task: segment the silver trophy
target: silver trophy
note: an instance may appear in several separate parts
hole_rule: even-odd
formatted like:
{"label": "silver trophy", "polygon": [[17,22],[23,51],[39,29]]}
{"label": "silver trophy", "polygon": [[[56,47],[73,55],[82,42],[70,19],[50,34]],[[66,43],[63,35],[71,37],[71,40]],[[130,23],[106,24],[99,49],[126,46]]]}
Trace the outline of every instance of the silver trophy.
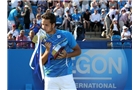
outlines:
{"label": "silver trophy", "polygon": [[[38,41],[40,41],[42,44],[45,44],[46,42],[50,42],[52,44],[52,49],[50,53],[51,53],[53,59],[56,59],[59,54],[62,53],[63,49],[65,48],[60,45],[61,43],[63,43],[63,40],[59,42],[58,44],[54,44],[53,41],[49,41],[49,39],[48,39],[46,32],[42,29],[39,30],[39,32],[34,37],[33,39],[32,42],[34,42],[35,44],[38,43]],[[60,38],[56,38],[56,41],[61,38],[61,37]],[[38,40],[39,39],[39,40]]]}

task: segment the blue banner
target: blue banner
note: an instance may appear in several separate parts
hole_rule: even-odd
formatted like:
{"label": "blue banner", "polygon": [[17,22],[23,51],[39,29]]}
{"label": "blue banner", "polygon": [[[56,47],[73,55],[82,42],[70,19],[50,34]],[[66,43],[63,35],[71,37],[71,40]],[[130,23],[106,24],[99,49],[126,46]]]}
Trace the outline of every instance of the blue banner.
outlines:
{"label": "blue banner", "polygon": [[[132,78],[131,71],[131,61],[130,63],[132,56],[131,58],[131,53],[128,54],[130,55],[126,55],[125,50],[122,49],[104,49],[106,50],[100,49],[84,49],[83,51],[82,49],[82,54],[79,56],[75,58],[73,58],[74,66],[73,64],[74,70],[73,68],[74,77],[76,84],[78,90],[115,90],[125,90],[123,89],[129,90],[127,89],[131,90],[131,87],[127,88],[126,86],[128,82],[129,85],[131,85],[131,78]],[[130,50],[126,50],[126,51],[130,52]],[[127,80],[130,79],[130,81]],[[128,58],[126,57],[129,56]],[[131,76],[127,76],[130,75],[131,75]]]}
{"label": "blue banner", "polygon": [[[72,58],[73,62],[73,69],[74,79],[76,83],[77,90],[132,90],[132,50],[130,49],[86,49],[82,49],[82,53],[81,55],[74,58]],[[33,50],[25,50],[21,49],[15,50],[10,50],[9,48],[8,53],[8,90],[25,90],[25,89],[27,85],[31,85],[31,88],[34,90],[43,90],[44,84],[38,79],[37,75],[34,74],[33,70],[29,67],[29,63]]]}

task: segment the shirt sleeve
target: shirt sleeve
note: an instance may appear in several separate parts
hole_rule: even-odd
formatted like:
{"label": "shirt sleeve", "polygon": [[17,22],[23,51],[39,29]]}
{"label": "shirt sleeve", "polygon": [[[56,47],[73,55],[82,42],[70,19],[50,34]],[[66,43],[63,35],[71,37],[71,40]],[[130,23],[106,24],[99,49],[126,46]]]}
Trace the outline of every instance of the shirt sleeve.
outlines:
{"label": "shirt sleeve", "polygon": [[68,46],[69,44],[70,48],[74,48],[77,44],[76,40],[75,40],[73,35],[69,32],[68,32],[66,36],[67,36],[68,42]]}
{"label": "shirt sleeve", "polygon": [[15,18],[18,14],[18,12],[16,10],[13,15],[14,15]]}

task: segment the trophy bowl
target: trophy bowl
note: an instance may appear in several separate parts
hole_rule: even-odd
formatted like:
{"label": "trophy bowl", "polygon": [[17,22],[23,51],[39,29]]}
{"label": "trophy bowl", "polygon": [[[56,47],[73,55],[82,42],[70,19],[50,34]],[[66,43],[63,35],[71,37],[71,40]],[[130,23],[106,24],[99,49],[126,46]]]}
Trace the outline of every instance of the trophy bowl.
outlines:
{"label": "trophy bowl", "polygon": [[53,47],[52,54],[54,59],[56,59],[59,54],[62,53],[63,49],[64,51],[64,47],[59,46],[61,45],[57,45]]}

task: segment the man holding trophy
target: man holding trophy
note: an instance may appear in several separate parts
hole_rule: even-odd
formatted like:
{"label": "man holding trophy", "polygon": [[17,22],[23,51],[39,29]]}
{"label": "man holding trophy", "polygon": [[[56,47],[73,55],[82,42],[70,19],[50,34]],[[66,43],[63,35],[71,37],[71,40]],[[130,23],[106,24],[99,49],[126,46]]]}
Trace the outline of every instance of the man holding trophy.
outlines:
{"label": "man holding trophy", "polygon": [[71,57],[73,57],[77,56],[81,54],[81,50],[79,46],[71,33],[67,31],[61,30],[56,30],[55,26],[56,20],[55,15],[52,13],[45,13],[41,16],[42,18],[42,32],[46,31],[45,32],[46,35],[42,38],[41,51],[42,52],[41,57],[42,62],[43,70],[45,76],[44,77],[44,89],[47,90],[77,90],[76,87],[73,77],[72,70],[72,62]]}

